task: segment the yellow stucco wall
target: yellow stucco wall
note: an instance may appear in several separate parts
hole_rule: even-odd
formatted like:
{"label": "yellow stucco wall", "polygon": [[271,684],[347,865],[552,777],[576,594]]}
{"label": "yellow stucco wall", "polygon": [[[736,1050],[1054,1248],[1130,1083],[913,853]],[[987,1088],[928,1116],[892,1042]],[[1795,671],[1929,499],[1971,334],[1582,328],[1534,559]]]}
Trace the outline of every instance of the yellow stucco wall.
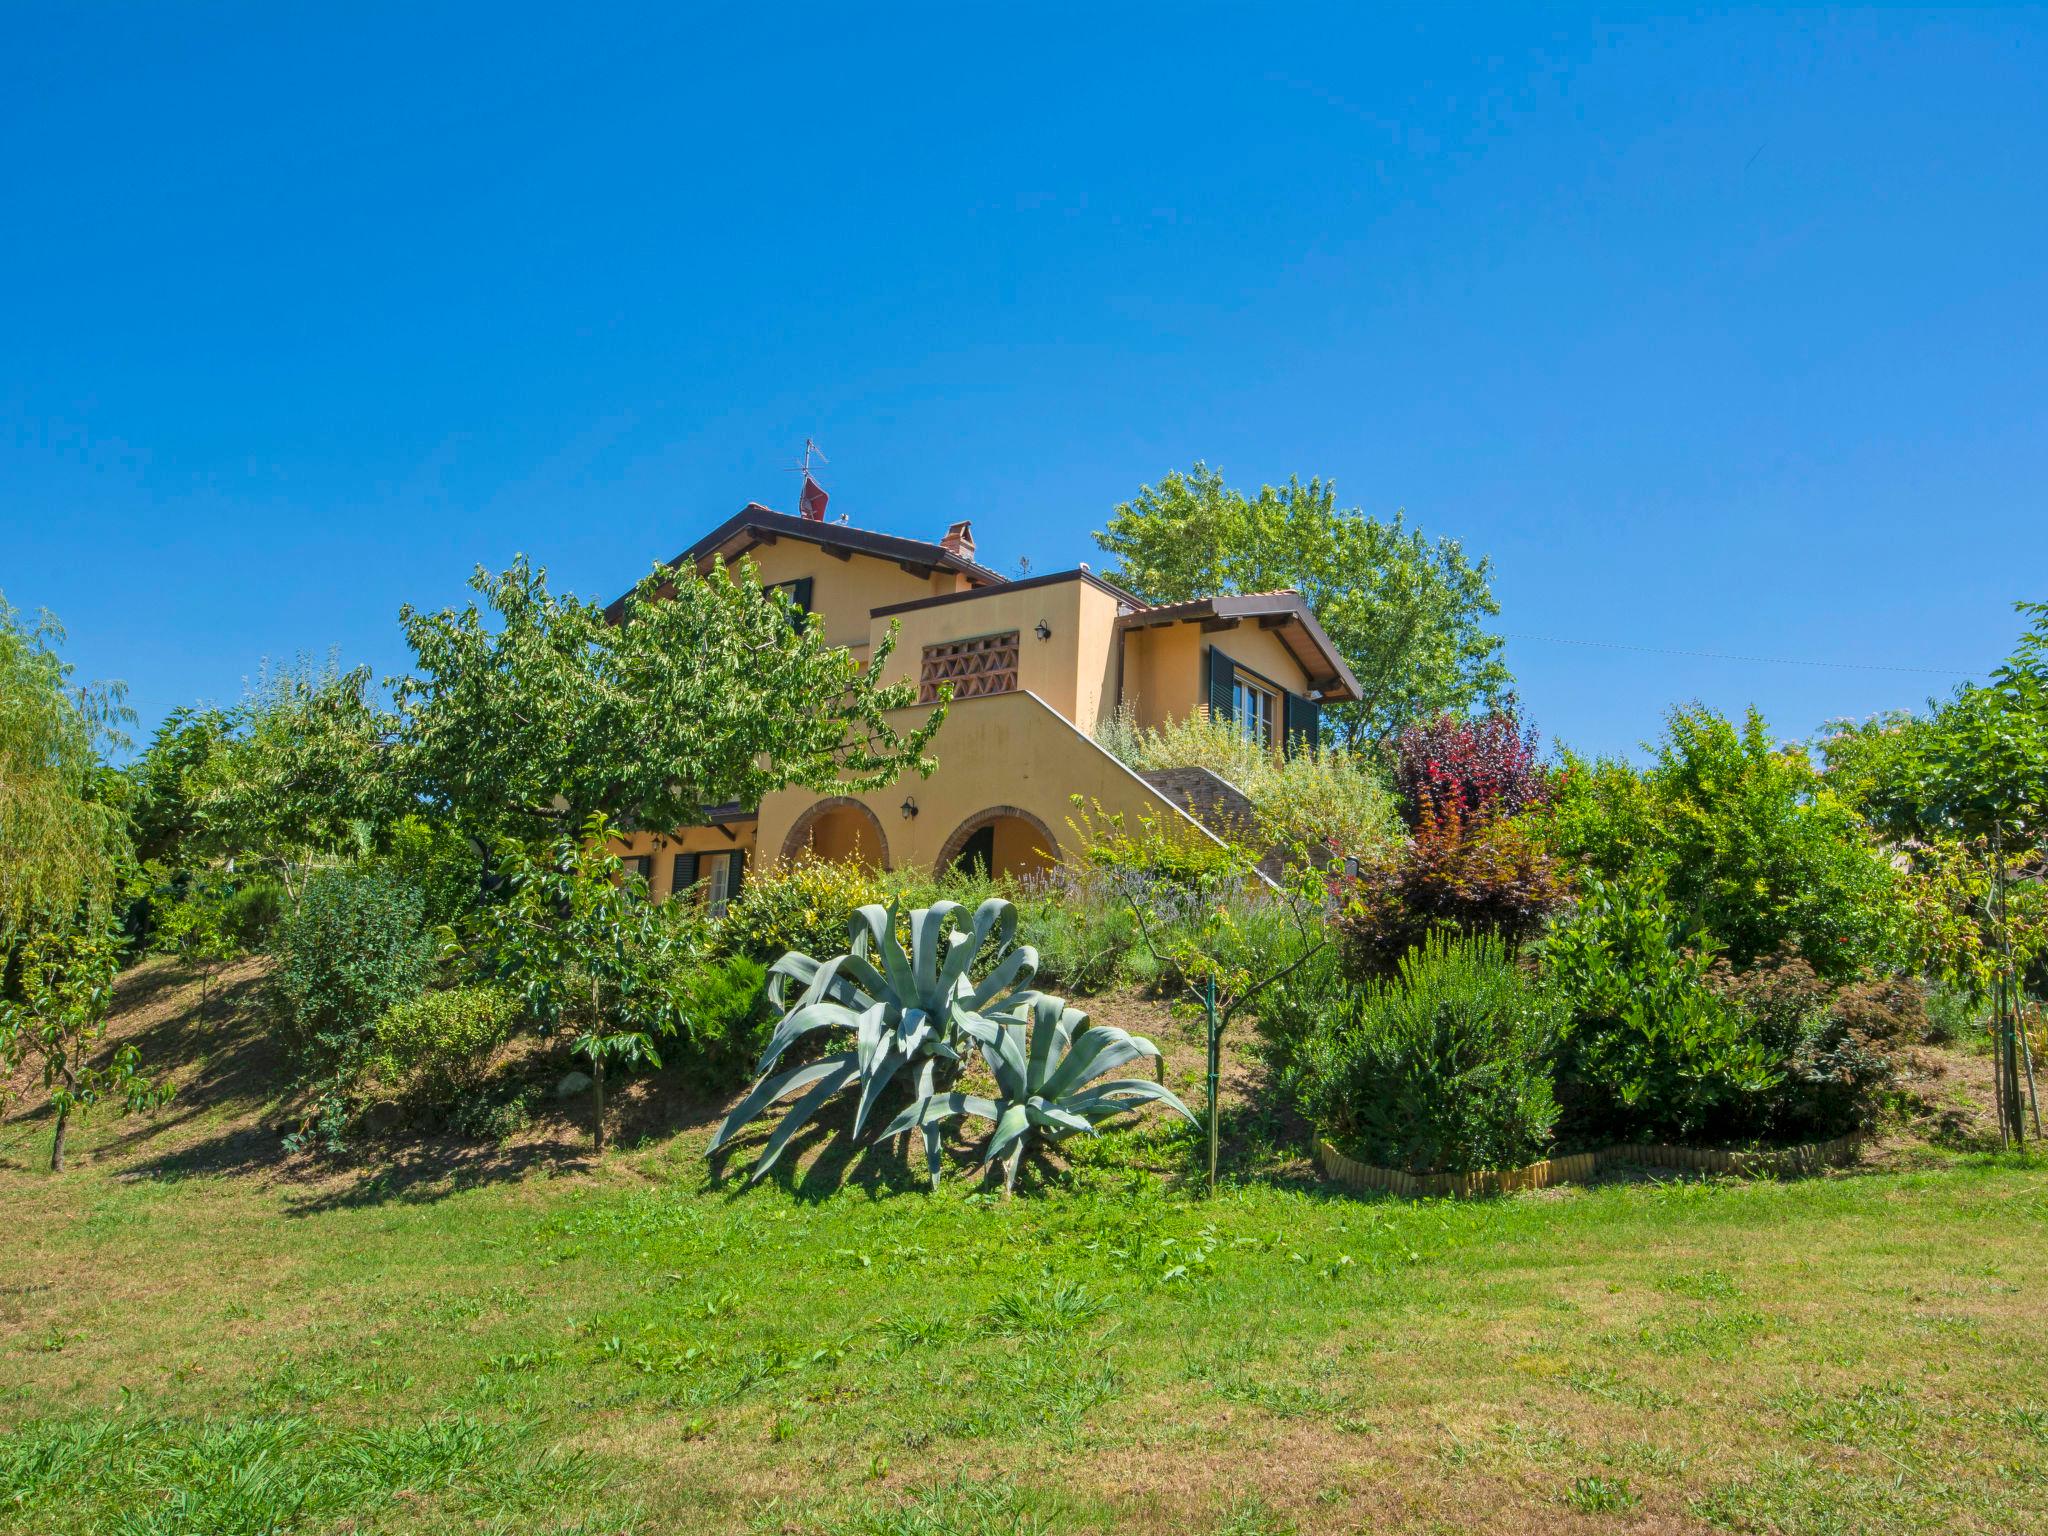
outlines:
{"label": "yellow stucco wall", "polygon": [[[901,625],[899,646],[883,674],[888,681],[918,678],[925,646],[1014,631],[1019,635],[1019,689],[1034,693],[1086,733],[1092,732],[1102,711],[1114,709],[1118,666],[1115,624],[1120,604],[1113,596],[1076,576],[1069,580],[1019,588],[987,588],[973,596],[872,620],[871,638],[877,641],[890,621]],[[1035,633],[1042,621],[1050,636],[1042,641]]]}
{"label": "yellow stucco wall", "polygon": [[1310,680],[1278,635],[1250,620],[1230,629],[1204,634],[1198,622],[1184,622],[1156,628],[1135,629],[1127,632],[1123,697],[1143,725],[1151,727],[1186,716],[1206,703],[1207,649],[1218,644],[1235,663],[1262,675],[1289,692],[1303,693]]}
{"label": "yellow stucco wall", "polygon": [[[887,789],[858,797],[875,812],[887,843],[887,867],[933,868],[958,830],[972,818],[997,806],[1014,806],[1038,818],[1061,849],[1072,843],[1070,795],[1078,794],[1134,821],[1141,815],[1161,816],[1195,836],[1210,836],[1035,695],[1018,692],[956,703],[932,750],[940,766],[928,780],[909,775]],[[767,796],[760,811],[758,857],[762,864],[780,859],[803,812],[821,797],[791,789]],[[1029,845],[1041,841],[1034,831],[997,825],[997,863],[1007,868],[1031,861]],[[900,809],[906,797],[915,798],[919,814],[910,819]]]}
{"label": "yellow stucco wall", "polygon": [[[1079,581],[1014,590],[998,587],[973,596],[871,620],[870,638],[878,641],[890,622],[901,625],[898,647],[882,671],[885,682],[918,680],[925,646],[1012,631],[1019,634],[1019,689],[1036,693],[1063,715],[1073,716],[1080,668]],[[1035,631],[1042,619],[1051,637],[1041,641]]]}
{"label": "yellow stucco wall", "polygon": [[842,561],[818,545],[791,538],[782,538],[749,551],[764,586],[809,577],[813,580],[812,610],[823,619],[827,643],[848,648],[864,658],[868,653],[872,608],[958,591],[963,579],[955,572],[935,571],[928,577],[918,577],[895,562],[855,553]]}
{"label": "yellow stucco wall", "polygon": [[659,902],[670,897],[675,853],[723,853],[738,849],[745,853],[747,868],[757,867],[759,861],[755,854],[755,822],[734,823],[725,829],[714,826],[693,827],[666,834],[636,833],[615,843],[613,849],[623,857],[653,855],[653,864],[649,879],[649,894]]}

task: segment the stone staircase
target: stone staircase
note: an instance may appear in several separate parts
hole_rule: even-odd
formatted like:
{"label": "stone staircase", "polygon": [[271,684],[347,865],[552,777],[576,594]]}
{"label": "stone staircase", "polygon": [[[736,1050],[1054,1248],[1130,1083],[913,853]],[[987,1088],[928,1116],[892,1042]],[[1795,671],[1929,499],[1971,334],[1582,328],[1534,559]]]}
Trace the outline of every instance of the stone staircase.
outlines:
{"label": "stone staircase", "polygon": [[[1197,767],[1142,771],[1138,777],[1220,838],[1256,846],[1257,818],[1251,801],[1240,789],[1208,768]],[[1278,884],[1284,871],[1281,848],[1269,847],[1257,866],[1268,880]]]}

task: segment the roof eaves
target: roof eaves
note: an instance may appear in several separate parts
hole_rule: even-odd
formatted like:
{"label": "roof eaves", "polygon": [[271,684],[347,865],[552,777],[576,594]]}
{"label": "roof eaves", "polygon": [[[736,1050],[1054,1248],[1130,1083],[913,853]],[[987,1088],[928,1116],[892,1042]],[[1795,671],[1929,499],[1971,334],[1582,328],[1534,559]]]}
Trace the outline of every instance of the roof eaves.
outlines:
{"label": "roof eaves", "polygon": [[[731,540],[750,531],[766,532],[774,537],[789,537],[886,559],[922,564],[963,574],[988,586],[1008,585],[1008,579],[997,572],[935,543],[799,518],[751,502],[664,564],[672,569],[698,565]],[[620,595],[605,610],[607,620],[616,623],[623,617],[629,593]]]}
{"label": "roof eaves", "polygon": [[1235,619],[1274,616],[1283,616],[1298,623],[1313,652],[1328,669],[1323,676],[1312,678],[1324,698],[1340,702],[1363,697],[1357,680],[1299,592],[1289,589],[1271,592],[1222,594],[1142,609],[1118,619],[1119,628],[1137,628],[1215,618]]}

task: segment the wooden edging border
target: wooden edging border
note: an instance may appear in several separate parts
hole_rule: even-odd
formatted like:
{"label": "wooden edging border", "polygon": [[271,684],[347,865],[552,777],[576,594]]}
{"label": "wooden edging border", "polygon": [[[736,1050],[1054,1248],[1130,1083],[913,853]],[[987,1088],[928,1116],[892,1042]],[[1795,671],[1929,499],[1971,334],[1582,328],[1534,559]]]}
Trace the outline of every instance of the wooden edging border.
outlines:
{"label": "wooden edging border", "polygon": [[1809,1174],[1855,1161],[1863,1137],[1858,1132],[1828,1141],[1783,1148],[1742,1151],[1649,1144],[1625,1144],[1559,1157],[1509,1170],[1482,1170],[1464,1174],[1416,1174],[1355,1161],[1319,1137],[1315,1144],[1320,1165],[1331,1180],[1350,1189],[1391,1193],[1408,1198],[1485,1196],[1587,1181],[1602,1167],[1620,1164],[1751,1175]]}

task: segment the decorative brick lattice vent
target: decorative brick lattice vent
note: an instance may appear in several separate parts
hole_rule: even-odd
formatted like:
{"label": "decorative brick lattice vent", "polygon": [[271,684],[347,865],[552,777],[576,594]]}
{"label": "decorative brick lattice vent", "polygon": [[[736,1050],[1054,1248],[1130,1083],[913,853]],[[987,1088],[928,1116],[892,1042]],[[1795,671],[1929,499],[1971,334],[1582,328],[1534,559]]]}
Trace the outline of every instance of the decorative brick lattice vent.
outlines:
{"label": "decorative brick lattice vent", "polygon": [[1013,631],[927,647],[923,650],[920,703],[935,702],[940,684],[952,682],[954,699],[960,700],[1015,691],[1018,685],[1019,632]]}

